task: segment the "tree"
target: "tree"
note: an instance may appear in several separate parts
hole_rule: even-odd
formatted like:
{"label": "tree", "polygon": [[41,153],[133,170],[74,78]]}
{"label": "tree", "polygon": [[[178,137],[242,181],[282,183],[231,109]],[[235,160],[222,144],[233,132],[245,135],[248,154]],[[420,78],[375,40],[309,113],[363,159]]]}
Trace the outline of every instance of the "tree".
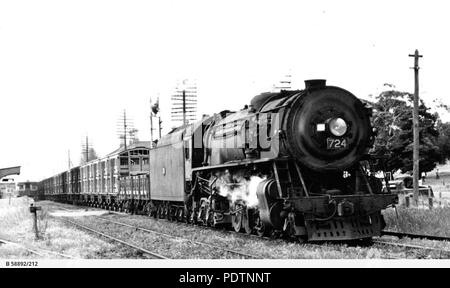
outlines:
{"label": "tree", "polygon": [[450,159],[450,124],[449,122],[443,123],[442,121],[438,121],[437,125],[437,129],[439,133],[438,142],[439,149],[440,155],[440,161],[439,159],[440,164],[445,164],[446,160]]}
{"label": "tree", "polygon": [[[377,98],[377,102],[373,103],[375,110],[374,125],[378,131],[374,147],[370,153],[378,155],[384,155],[388,156],[386,164],[388,170],[393,172],[400,169],[403,173],[412,171],[413,167],[413,134],[412,111],[413,95],[410,93],[392,90],[382,92]],[[440,149],[438,143],[438,139],[439,133],[437,129],[436,123],[439,118],[437,114],[432,114],[422,101],[420,101],[419,110],[419,131],[420,145],[419,149],[420,159],[420,173],[430,171],[434,169],[441,158]]]}

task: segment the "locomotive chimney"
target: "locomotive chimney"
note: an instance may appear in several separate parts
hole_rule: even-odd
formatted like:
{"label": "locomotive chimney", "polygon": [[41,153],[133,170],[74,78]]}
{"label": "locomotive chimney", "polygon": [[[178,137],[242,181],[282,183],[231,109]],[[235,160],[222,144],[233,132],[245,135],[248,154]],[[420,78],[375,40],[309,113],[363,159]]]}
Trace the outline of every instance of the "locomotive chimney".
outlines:
{"label": "locomotive chimney", "polygon": [[326,86],[326,80],[324,79],[313,79],[311,80],[305,80],[305,89],[308,90],[313,90],[322,88]]}

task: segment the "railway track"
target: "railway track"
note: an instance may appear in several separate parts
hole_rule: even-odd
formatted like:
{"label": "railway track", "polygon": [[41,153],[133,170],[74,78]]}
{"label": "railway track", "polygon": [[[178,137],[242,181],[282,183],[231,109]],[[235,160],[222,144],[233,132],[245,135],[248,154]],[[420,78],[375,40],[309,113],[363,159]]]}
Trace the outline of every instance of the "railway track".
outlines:
{"label": "railway track", "polygon": [[[214,249],[219,249],[227,252],[233,254],[248,258],[261,258],[256,256],[229,249],[215,245],[168,234],[153,230],[109,219],[99,216],[94,216],[101,219],[101,220],[144,232],[156,234],[168,238],[185,240],[200,245],[208,246]],[[381,238],[373,239],[373,244],[377,244],[381,246],[388,246],[402,248],[410,250],[416,250],[431,251],[438,254],[442,258],[442,256],[450,257],[450,250],[435,247],[431,247],[413,244],[400,243],[384,240]],[[446,237],[428,235],[424,235],[389,231],[383,231],[383,236],[392,236],[400,238],[422,239],[442,241],[450,241],[450,238]],[[272,241],[273,239],[269,237],[260,237],[256,235],[236,232],[231,230],[217,229],[205,226],[202,226],[202,228],[226,234],[232,234],[237,235],[240,237],[249,237],[260,240],[268,241]],[[170,221],[166,219],[157,219],[157,221],[163,221],[182,226],[191,226],[191,224]],[[123,216],[128,214],[117,212],[111,212],[109,213]],[[313,247],[319,245],[307,243]],[[63,210],[74,211],[70,209],[62,208]],[[402,259],[399,257],[395,257],[392,259]]]}
{"label": "railway track", "polygon": [[[382,245],[387,246],[404,248],[409,249],[421,250],[438,253],[439,258],[443,258],[444,255],[447,260],[450,256],[450,250],[442,248],[425,246],[414,244],[401,243],[383,240],[382,238],[378,239],[374,239],[373,243]],[[399,239],[408,238],[413,239],[417,239],[437,241],[450,241],[450,237],[437,236],[420,234],[399,232],[393,231],[382,231],[382,236],[391,236],[396,237]]]}
{"label": "railway track", "polygon": [[[106,217],[97,216],[93,215],[92,217],[117,225],[129,228],[147,233],[158,235],[170,240],[178,240],[187,241],[199,246],[208,247],[208,248],[223,251],[226,253],[239,256],[243,258],[250,259],[261,259],[261,257],[238,251],[212,244],[183,237],[169,234],[158,231],[151,229],[129,224],[105,218]],[[74,223],[84,229],[98,234],[115,241],[116,240],[108,237],[116,238],[109,235],[103,235],[104,233],[97,231],[90,231],[95,229],[93,229],[77,223]],[[59,207],[61,209],[67,211],[75,211],[70,209]],[[111,212],[118,215],[122,215],[121,213]],[[65,221],[73,222],[74,221],[66,220]],[[138,247],[132,247],[136,249]],[[162,218],[158,220],[163,220]],[[121,244],[128,245],[123,243]]]}
{"label": "railway track", "polygon": [[112,236],[99,231],[76,222],[66,219],[61,219],[62,221],[70,224],[74,226],[90,232],[108,239],[121,244],[129,247],[141,252],[142,253],[148,255],[152,258],[157,259],[169,259],[169,258],[141,247],[135,245],[131,243]]}
{"label": "railway track", "polygon": [[[401,248],[421,250],[430,250],[436,252],[440,252],[440,256],[444,253],[450,255],[450,251],[432,247],[396,243],[374,239],[373,243],[382,245],[387,246],[393,246]],[[250,234],[246,234],[238,232],[231,230],[227,230],[223,229],[221,230],[206,226],[202,226],[202,228],[218,232],[228,235],[232,234],[244,238],[250,237],[259,240],[269,241],[273,241],[274,239],[266,236],[262,237],[256,235]],[[100,217],[101,218],[106,221],[119,224],[134,229],[141,230],[139,227]],[[180,226],[191,226],[191,224],[170,221],[166,219],[158,219],[158,221],[162,221],[174,224]],[[302,243],[302,244],[312,248],[320,247],[320,244],[308,243]],[[405,259],[398,256],[386,255],[386,259]],[[253,256],[244,253],[233,251],[227,250],[230,252],[247,256],[248,255],[250,259]],[[213,247],[218,249],[225,250],[224,248],[216,245],[210,245]],[[158,234],[170,236],[170,235],[156,231],[150,231]],[[123,216],[122,213],[111,212],[111,213]],[[186,238],[180,237],[176,237],[179,238],[184,239]],[[195,242],[188,239],[188,241]],[[143,229],[144,231],[149,229]]]}
{"label": "railway track", "polygon": [[418,234],[410,233],[399,232],[393,231],[382,231],[382,235],[385,236],[394,236],[400,238],[422,239],[440,241],[450,241],[450,237],[437,236],[429,235]]}
{"label": "railway track", "polygon": [[[380,239],[373,239],[372,243],[377,244],[384,246],[389,246],[408,249],[409,250],[413,249],[416,250],[431,251],[439,254],[441,256],[438,258],[445,258],[442,256],[446,256],[450,257],[450,250],[445,249],[441,248],[418,245],[413,244],[399,243],[384,240]],[[395,236],[399,238],[410,237],[408,238],[423,239],[443,241],[449,241],[449,238],[443,237],[425,235],[413,234],[396,232],[392,232],[384,235],[388,236]],[[263,237],[251,234],[246,234],[238,232],[231,230],[221,230],[206,226],[202,226],[202,228],[219,232],[226,234],[232,234],[236,235],[240,237],[250,237],[256,239],[268,241],[273,241],[273,238],[267,236]],[[165,221],[179,225],[189,225],[191,224],[177,222],[173,222],[166,219],[158,219],[158,221]],[[389,259],[405,259],[397,256],[388,255],[386,257]],[[320,246],[320,244],[308,243],[303,243],[304,245],[308,245],[312,247]],[[123,215],[120,213],[112,212],[113,214]]]}
{"label": "railway track", "polygon": [[414,250],[420,250],[434,252],[438,254],[440,258],[444,258],[448,259],[450,255],[450,250],[445,249],[441,248],[424,246],[420,245],[401,243],[394,242],[377,239],[374,239],[373,242],[375,244],[379,244],[383,246],[389,246],[393,247],[404,248],[409,250],[413,249]]}
{"label": "railway track", "polygon": [[162,236],[168,239],[177,239],[181,240],[188,241],[194,244],[214,249],[218,249],[228,253],[232,254],[251,259],[262,259],[260,257],[253,255],[230,249],[219,246],[204,242],[198,241],[183,237],[172,235],[158,231],[150,229],[132,225],[125,223],[113,220],[98,216],[95,216],[98,218],[108,222],[116,224],[122,226],[149,233],[151,233]]}
{"label": "railway track", "polygon": [[46,256],[51,255],[57,256],[68,259],[76,259],[78,258],[69,255],[53,251],[35,247],[31,248],[21,244],[4,239],[0,239],[0,244],[10,244],[25,250],[32,254],[36,255],[42,258],[46,258]]}

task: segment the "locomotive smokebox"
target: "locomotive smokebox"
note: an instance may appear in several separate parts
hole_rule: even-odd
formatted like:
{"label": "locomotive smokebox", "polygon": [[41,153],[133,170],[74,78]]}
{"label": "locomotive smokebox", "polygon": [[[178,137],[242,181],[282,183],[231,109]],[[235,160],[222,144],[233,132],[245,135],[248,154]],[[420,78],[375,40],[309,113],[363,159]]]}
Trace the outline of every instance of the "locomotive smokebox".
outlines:
{"label": "locomotive smokebox", "polygon": [[305,89],[308,90],[312,90],[324,88],[326,85],[326,80],[324,79],[312,79],[310,80],[305,80]]}

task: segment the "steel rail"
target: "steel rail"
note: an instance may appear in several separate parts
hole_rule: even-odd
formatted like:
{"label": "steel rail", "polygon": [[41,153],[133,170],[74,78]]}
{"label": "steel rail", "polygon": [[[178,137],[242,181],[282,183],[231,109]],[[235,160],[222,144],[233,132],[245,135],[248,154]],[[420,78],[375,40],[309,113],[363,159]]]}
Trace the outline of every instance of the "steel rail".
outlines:
{"label": "steel rail", "polygon": [[9,241],[4,239],[0,239],[0,244],[8,244],[16,246],[26,250],[30,252],[39,256],[44,257],[44,255],[34,250],[24,247],[24,246],[14,242]]}
{"label": "steel rail", "polygon": [[131,228],[145,232],[150,233],[156,234],[170,239],[176,239],[185,240],[198,245],[205,246],[210,248],[219,249],[225,251],[229,253],[238,255],[243,256],[249,258],[257,259],[261,259],[261,257],[233,250],[219,246],[199,241],[193,240],[191,239],[165,233],[150,229],[132,225],[126,223],[120,222],[114,220],[103,218],[105,217],[96,216],[96,217],[105,221],[113,223],[119,225]]}
{"label": "steel rail", "polygon": [[400,247],[414,249],[428,250],[437,252],[442,253],[446,253],[450,254],[450,250],[445,249],[441,248],[434,247],[430,247],[412,244],[398,243],[375,239],[374,238],[373,243],[385,245]]}
{"label": "steel rail", "polygon": [[392,231],[382,231],[382,235],[385,236],[394,236],[399,238],[403,238],[407,237],[413,239],[423,239],[439,241],[450,241],[450,237],[440,236],[428,235],[420,234],[408,233]]}
{"label": "steel rail", "polygon": [[[216,249],[221,249],[228,252],[245,256],[250,258],[257,258],[257,256],[247,254],[225,248],[211,244],[201,242],[156,231],[120,222],[104,218],[105,217],[95,216],[96,217],[109,222],[150,233],[158,234],[165,237],[182,239],[201,245],[206,245]],[[379,244],[414,249],[426,250],[450,254],[450,250],[433,247],[422,246],[413,244],[395,243],[378,239],[373,239],[373,244]],[[382,236],[394,236],[400,238],[406,237],[418,239],[423,239],[443,241],[450,241],[449,237],[426,235],[388,231],[382,231]],[[274,240],[269,237],[260,237],[256,235],[241,233],[230,230],[216,229],[206,226],[198,226],[206,229],[230,235],[231,234],[238,235],[244,237],[248,237],[265,241]],[[167,219],[157,219],[158,222],[162,220],[166,222],[189,227],[194,225],[187,223],[175,221],[170,221]],[[123,216],[127,216],[128,214],[110,211],[110,214],[114,214]],[[315,246],[315,244],[307,243],[302,244],[309,244]],[[64,208],[63,209],[69,211],[74,211]]]}
{"label": "steel rail", "polygon": [[[207,230],[214,231],[226,235],[235,235],[243,239],[253,238],[255,240],[269,241],[280,240],[284,240],[280,238],[273,238],[269,236],[259,236],[254,234],[250,234],[239,232],[232,230],[220,229],[207,226],[203,225],[198,225],[190,223],[179,221],[171,221],[165,218],[159,218],[155,219],[151,217],[148,217],[144,215],[134,215],[137,216],[142,216],[146,219],[161,221],[174,224],[178,226],[191,227],[196,227],[201,228]],[[111,211],[107,211],[111,214],[121,216],[129,216],[129,214],[123,212]],[[301,244],[306,245],[316,246],[318,244],[306,243],[301,242]],[[67,211],[76,211],[61,207],[57,207]],[[102,210],[104,209],[90,207],[90,209],[95,209]],[[94,217],[98,217],[102,218],[103,217],[93,215]],[[258,256],[250,255],[249,256],[257,257]],[[223,249],[221,246],[217,248]],[[110,220],[105,218],[105,220],[112,221]],[[189,241],[191,239],[185,239]],[[235,252],[242,253],[237,251]],[[213,244],[208,244],[211,245]]]}
{"label": "steel rail", "polygon": [[[105,221],[131,228],[145,232],[150,233],[156,234],[170,239],[176,238],[177,239],[188,241],[195,244],[205,246],[216,249],[220,249],[229,253],[255,259],[263,259],[258,256],[245,253],[222,247],[212,244],[194,240],[186,238],[180,236],[172,235],[154,230],[133,225],[113,220],[109,219],[100,216],[92,215],[95,217]],[[176,221],[172,222],[166,219],[158,219],[158,221],[163,220],[168,222],[177,224],[181,225],[192,226],[185,223]],[[110,211],[110,214],[113,214],[127,216],[127,214],[116,212]],[[202,228],[210,229],[214,231],[218,231],[221,232],[221,230],[211,228],[206,226]],[[76,211],[67,208],[59,207],[60,209],[68,211]],[[246,235],[249,236],[254,236],[261,240],[261,238],[255,235]],[[235,232],[237,234],[244,236],[246,236],[241,233]],[[222,231],[227,232],[233,233],[235,231]]]}
{"label": "steel rail", "polygon": [[18,243],[3,239],[0,239],[0,243],[13,245],[19,247],[28,251],[41,257],[45,257],[45,254],[41,254],[44,253],[51,254],[59,256],[65,258],[73,259],[77,259],[77,258],[72,256],[61,253],[54,251],[44,249],[40,248],[33,247],[33,249],[30,248],[25,245],[20,244]]}
{"label": "steel rail", "polygon": [[71,224],[77,227],[83,228],[84,229],[93,233],[109,239],[135,249],[151,256],[158,259],[170,259],[164,256],[153,252],[146,249],[127,242],[112,236],[108,235],[104,233],[91,228],[67,219],[62,219],[63,221]]}

